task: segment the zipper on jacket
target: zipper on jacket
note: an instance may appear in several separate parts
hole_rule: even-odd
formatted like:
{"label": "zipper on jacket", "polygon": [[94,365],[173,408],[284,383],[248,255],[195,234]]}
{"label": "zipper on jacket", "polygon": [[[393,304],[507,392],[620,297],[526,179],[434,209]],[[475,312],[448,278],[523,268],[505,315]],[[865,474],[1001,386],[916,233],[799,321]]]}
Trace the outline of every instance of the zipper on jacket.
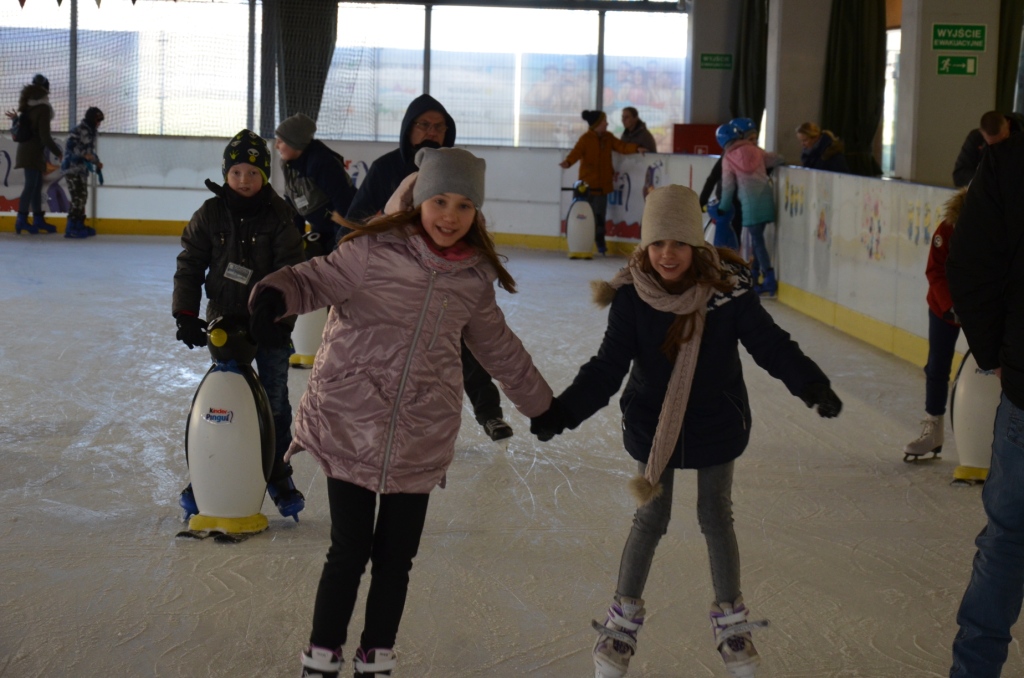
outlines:
{"label": "zipper on jacket", "polygon": [[441,311],[438,317],[432,337],[428,345],[428,350],[433,348],[440,331],[442,322],[448,305],[448,298],[446,295],[442,302],[442,306]]}
{"label": "zipper on jacket", "polygon": [[432,270],[426,295],[412,340],[396,394],[388,428],[387,440],[385,450],[385,456],[382,466],[379,489],[379,493],[383,494],[385,487],[385,481],[390,459],[392,445],[397,421],[398,411],[402,396],[408,377],[415,348],[422,331],[427,309],[431,298],[437,272]]}

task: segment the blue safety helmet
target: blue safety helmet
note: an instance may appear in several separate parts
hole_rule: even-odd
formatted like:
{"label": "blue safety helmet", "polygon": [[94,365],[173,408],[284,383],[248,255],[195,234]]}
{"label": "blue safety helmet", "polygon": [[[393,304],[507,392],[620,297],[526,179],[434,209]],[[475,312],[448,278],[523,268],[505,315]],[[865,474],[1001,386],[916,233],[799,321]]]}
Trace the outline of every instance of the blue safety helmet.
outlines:
{"label": "blue safety helmet", "polygon": [[721,147],[724,150],[728,144],[742,137],[742,134],[738,128],[731,123],[725,123],[717,128],[715,135],[718,143]]}
{"label": "blue safety helmet", "polygon": [[735,118],[728,123],[739,129],[741,136],[746,136],[749,132],[758,130],[757,126],[751,118],[745,117]]}

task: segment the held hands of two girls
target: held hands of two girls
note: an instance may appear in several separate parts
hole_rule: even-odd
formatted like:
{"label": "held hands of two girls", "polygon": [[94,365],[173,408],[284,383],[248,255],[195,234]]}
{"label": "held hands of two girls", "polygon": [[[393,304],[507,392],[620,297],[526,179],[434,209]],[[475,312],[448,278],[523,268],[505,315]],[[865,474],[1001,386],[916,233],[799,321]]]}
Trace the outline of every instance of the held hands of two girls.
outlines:
{"label": "held hands of two girls", "polygon": [[286,313],[286,306],[283,294],[279,290],[269,287],[262,289],[252,302],[252,312],[250,320],[250,333],[254,341],[259,345],[274,348],[282,348],[288,346],[290,339],[290,328],[276,321]]}
{"label": "held hands of two girls", "polygon": [[567,426],[564,412],[559,404],[557,398],[553,398],[548,410],[542,414],[535,417],[531,418],[531,423],[530,432],[535,435],[542,442],[550,441],[554,436],[562,433]]}
{"label": "held hands of two girls", "polygon": [[820,416],[826,418],[834,418],[839,414],[842,408],[842,402],[828,384],[824,383],[810,383],[805,387],[803,392],[800,397],[808,407],[812,407],[817,406],[817,411]]}

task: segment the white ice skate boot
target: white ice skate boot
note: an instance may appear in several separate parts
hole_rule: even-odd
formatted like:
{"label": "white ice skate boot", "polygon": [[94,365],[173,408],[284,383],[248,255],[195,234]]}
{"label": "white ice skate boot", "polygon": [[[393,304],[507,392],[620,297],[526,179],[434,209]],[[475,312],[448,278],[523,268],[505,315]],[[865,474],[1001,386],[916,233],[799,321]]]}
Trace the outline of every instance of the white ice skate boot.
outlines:
{"label": "white ice skate boot", "polygon": [[302,670],[301,678],[338,678],[340,672],[344,663],[340,650],[335,651],[311,645],[301,653]]}
{"label": "white ice skate boot", "polygon": [[919,437],[905,446],[904,451],[904,461],[909,462],[921,460],[928,454],[933,455],[927,459],[936,459],[941,452],[944,439],[944,415],[927,415],[922,422],[922,432]]}
{"label": "white ice skate boot", "polygon": [[710,615],[716,645],[731,676],[735,678],[753,678],[757,667],[760,663],[760,658],[752,642],[751,631],[755,628],[768,626],[768,620],[748,621],[748,612],[740,595],[734,603],[723,602],[711,604]]}
{"label": "white ice skate boot", "polygon": [[380,648],[375,648],[368,651],[359,648],[354,659],[355,677],[360,678],[370,678],[378,676],[392,676],[391,672],[396,666],[396,654],[392,649]]}
{"label": "white ice skate boot", "polygon": [[596,678],[620,678],[626,675],[630,659],[636,653],[636,640],[637,634],[644,621],[644,600],[617,596],[616,601],[608,609],[606,621],[602,624],[596,620],[592,622],[592,626],[600,635],[593,649]]}

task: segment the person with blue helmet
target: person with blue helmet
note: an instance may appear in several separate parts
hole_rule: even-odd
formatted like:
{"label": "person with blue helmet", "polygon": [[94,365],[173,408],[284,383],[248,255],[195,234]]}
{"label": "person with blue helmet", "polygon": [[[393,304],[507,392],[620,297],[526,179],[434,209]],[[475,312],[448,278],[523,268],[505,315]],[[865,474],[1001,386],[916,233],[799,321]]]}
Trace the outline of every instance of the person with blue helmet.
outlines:
{"label": "person with blue helmet", "polygon": [[[716,163],[708,177],[699,199],[701,207],[705,209],[716,225],[713,244],[717,247],[726,247],[738,252],[739,248],[742,210],[738,200],[731,212],[717,210],[721,197],[721,177],[722,157],[727,146],[734,141],[742,137],[742,131],[731,121],[718,127],[716,131],[716,139],[723,150],[723,154]],[[711,194],[714,190],[717,199],[711,202]]]}
{"label": "person with blue helmet", "polygon": [[728,125],[738,136],[729,142],[722,159],[722,187],[719,211],[730,211],[736,197],[743,203],[742,227],[749,232],[757,269],[764,274],[763,283],[758,284],[755,277],[755,293],[774,296],[777,290],[777,283],[764,236],[766,225],[775,220],[775,200],[768,174],[772,168],[781,163],[782,159],[778,154],[766,152],[758,146],[755,141],[743,135],[736,125]]}

